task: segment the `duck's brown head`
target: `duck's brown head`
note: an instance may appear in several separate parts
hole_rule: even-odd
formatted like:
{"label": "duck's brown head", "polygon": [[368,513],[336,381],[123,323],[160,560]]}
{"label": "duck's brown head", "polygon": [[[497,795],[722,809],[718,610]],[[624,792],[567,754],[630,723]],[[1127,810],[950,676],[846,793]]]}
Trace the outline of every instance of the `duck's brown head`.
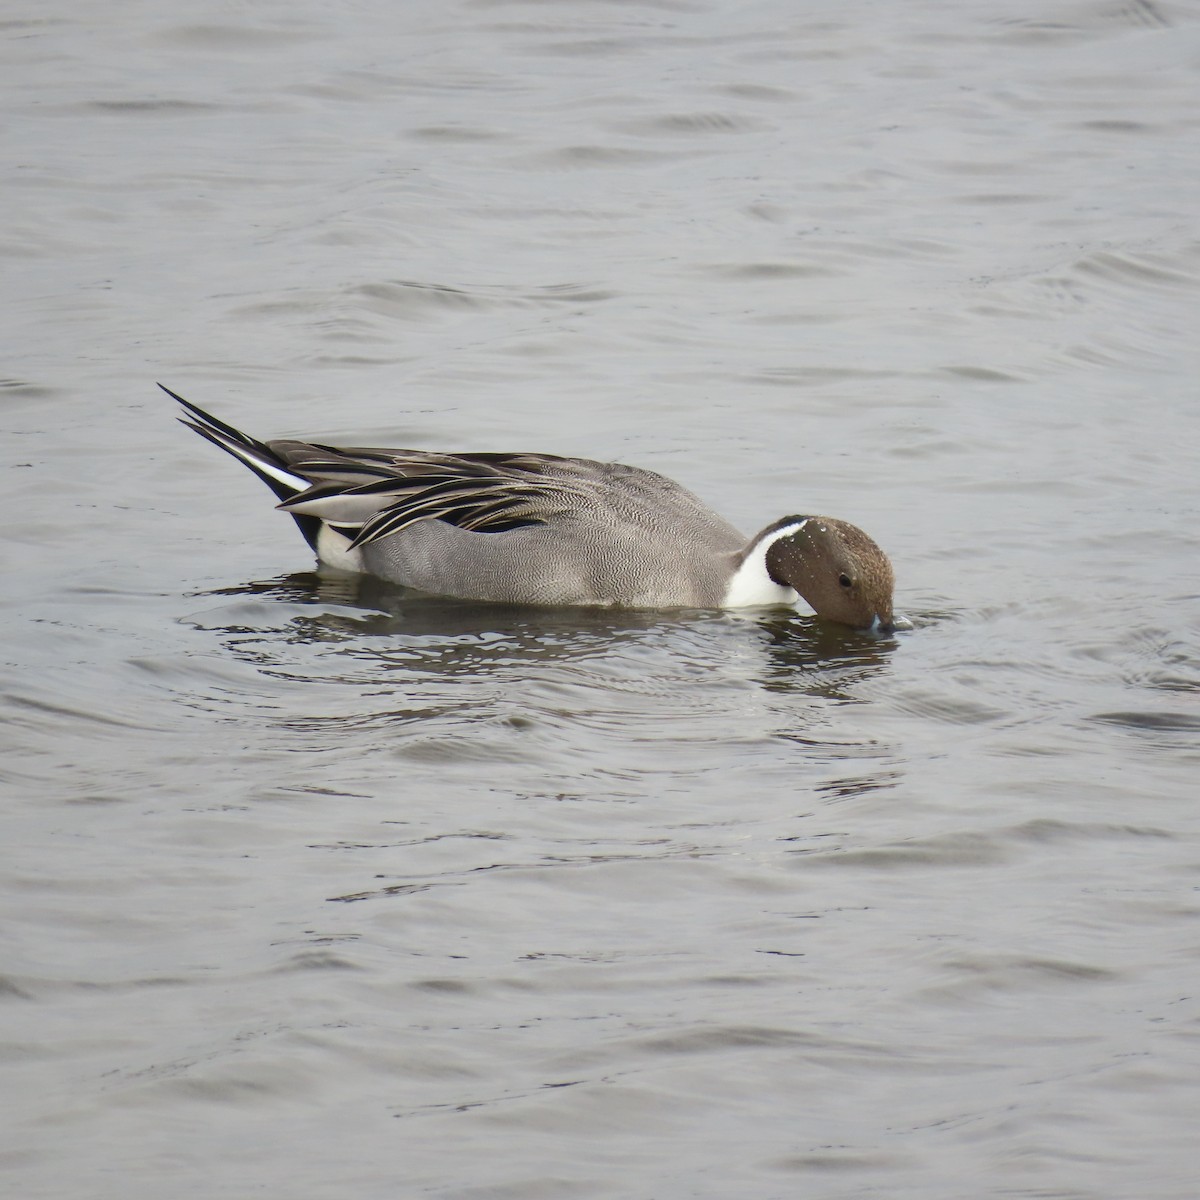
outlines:
{"label": "duck's brown head", "polygon": [[889,632],[894,629],[893,604],[894,575],[890,562],[878,545],[862,530],[848,522],[822,516],[788,518],[797,527],[768,545],[765,565],[772,581],[792,588],[806,600],[818,616],[857,628]]}

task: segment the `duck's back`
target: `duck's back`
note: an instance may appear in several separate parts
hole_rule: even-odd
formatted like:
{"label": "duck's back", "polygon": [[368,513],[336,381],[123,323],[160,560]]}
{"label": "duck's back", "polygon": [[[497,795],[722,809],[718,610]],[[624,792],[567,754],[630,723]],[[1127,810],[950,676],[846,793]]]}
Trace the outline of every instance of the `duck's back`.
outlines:
{"label": "duck's back", "polygon": [[477,531],[439,520],[424,520],[363,547],[364,566],[371,572],[423,591],[497,602],[652,607],[719,607],[746,538],[686,489],[658,473],[620,464],[543,456],[461,456],[495,465],[507,474],[519,472],[553,486],[523,508],[530,522],[497,532]]}

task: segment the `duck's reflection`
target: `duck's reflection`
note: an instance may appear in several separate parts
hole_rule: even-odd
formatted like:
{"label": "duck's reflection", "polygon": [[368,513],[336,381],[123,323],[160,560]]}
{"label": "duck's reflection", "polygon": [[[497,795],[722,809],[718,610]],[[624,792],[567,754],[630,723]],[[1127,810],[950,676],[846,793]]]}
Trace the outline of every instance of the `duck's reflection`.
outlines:
{"label": "duck's reflection", "polygon": [[534,668],[535,664],[626,658],[626,669],[636,670],[639,657],[653,670],[672,657],[683,673],[728,670],[731,659],[766,691],[849,701],[861,680],[886,668],[896,642],[796,613],[778,611],[644,610],[593,608],[543,608],[489,604],[414,593],[373,577],[306,571],[207,592],[203,596],[224,601],[192,622],[220,634],[234,652],[261,664],[271,642],[284,646],[338,645],[345,659],[347,682],[361,681],[363,665],[439,675],[476,675]]}

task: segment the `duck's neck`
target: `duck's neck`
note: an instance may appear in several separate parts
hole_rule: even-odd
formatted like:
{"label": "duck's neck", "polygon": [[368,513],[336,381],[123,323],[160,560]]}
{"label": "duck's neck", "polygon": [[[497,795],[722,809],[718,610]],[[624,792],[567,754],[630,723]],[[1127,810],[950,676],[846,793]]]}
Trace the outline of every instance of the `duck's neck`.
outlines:
{"label": "duck's neck", "polygon": [[790,517],[776,523],[759,533],[741,556],[741,560],[729,582],[722,606],[728,608],[795,604],[800,598],[796,590],[771,578],[766,561],[768,549],[780,539],[793,535],[803,527],[808,518]]}

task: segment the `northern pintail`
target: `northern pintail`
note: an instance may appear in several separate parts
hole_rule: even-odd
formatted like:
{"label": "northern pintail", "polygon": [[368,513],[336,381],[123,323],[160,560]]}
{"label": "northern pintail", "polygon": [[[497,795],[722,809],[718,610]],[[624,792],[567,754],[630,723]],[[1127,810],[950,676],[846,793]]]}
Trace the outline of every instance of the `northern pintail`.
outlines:
{"label": "northern pintail", "polygon": [[181,421],[247,466],[272,489],[322,563],[337,569],[371,574],[430,594],[501,603],[649,608],[732,608],[793,604],[802,596],[819,616],[854,627],[893,630],[893,568],[874,541],[854,525],[829,517],[792,515],[773,522],[749,540],[680,485],[656,472],[618,464],[532,453],[447,453],[360,447],[340,448],[294,440],[257,441],[163,387],[188,413]]}

